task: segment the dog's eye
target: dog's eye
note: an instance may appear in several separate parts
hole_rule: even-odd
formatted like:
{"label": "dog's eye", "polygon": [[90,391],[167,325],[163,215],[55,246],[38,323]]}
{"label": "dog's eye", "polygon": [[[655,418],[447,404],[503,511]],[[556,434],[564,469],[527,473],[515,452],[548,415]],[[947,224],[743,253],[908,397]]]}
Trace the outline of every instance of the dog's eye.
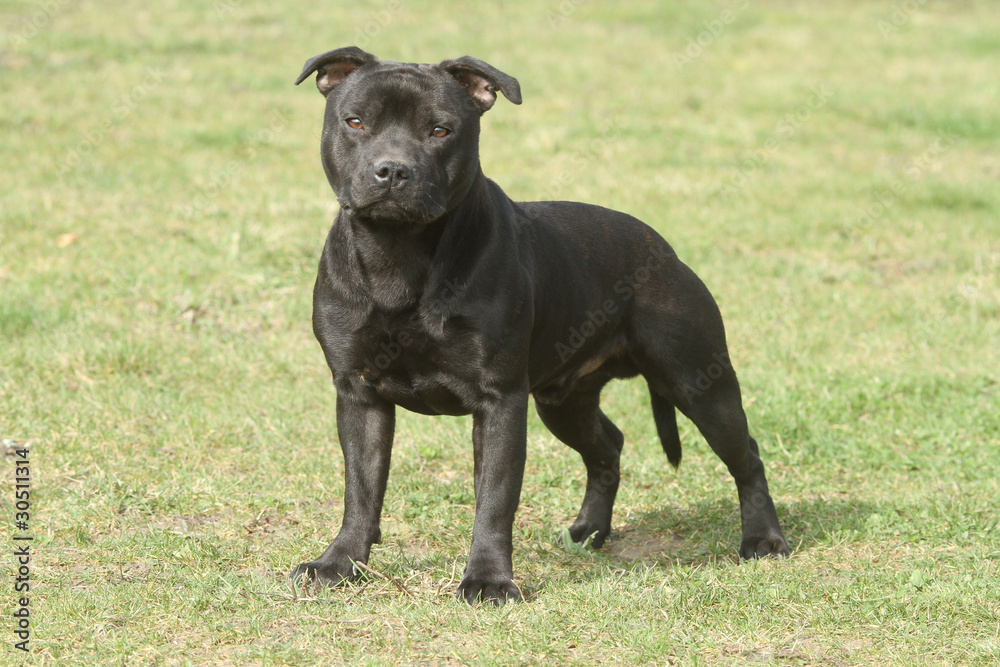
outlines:
{"label": "dog's eye", "polygon": [[364,129],[364,126],[360,118],[353,117],[346,120],[347,125],[353,129],[358,130]]}
{"label": "dog's eye", "polygon": [[437,126],[432,130],[432,136],[436,138],[442,138],[450,134],[452,132],[445,127]]}

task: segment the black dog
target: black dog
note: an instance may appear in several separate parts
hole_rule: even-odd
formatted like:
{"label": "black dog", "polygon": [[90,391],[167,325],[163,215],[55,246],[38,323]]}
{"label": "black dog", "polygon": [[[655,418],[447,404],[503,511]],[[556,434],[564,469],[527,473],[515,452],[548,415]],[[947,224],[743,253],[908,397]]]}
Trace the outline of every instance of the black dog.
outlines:
{"label": "black dog", "polygon": [[335,584],[358,575],[355,563],[367,563],[372,544],[380,541],[380,515],[387,482],[396,406],[428,415],[473,415],[476,508],[471,553],[457,594],[468,602],[520,600],[512,575],[512,526],[523,480],[529,395],[546,427],[583,457],[588,475],[583,505],[569,532],[574,540],[600,546],[610,533],[624,436],[598,407],[601,388],[611,379],[643,375],[650,391],[653,415],[666,456],[675,467],[682,457],[674,408],[691,418],[735,478],[741,509],[743,558],[789,554],[768,489],[756,442],[749,436],[737,378],[729,360],[720,312],[706,287],[654,230],[628,215],[591,205],[565,202],[514,203],[481,172],[478,148],[481,114],[493,106],[498,91],[517,105],[521,100],[518,81],[476,58],[464,57],[432,65],[384,61],[355,47],[346,47],[307,60],[297,84],[315,72],[318,90],[327,98],[321,146],[323,166],[340,205],[321,258],[314,293],[313,326],[337,387],[337,427],[346,465],[345,515],[339,535],[317,560],[299,565],[291,575]]}

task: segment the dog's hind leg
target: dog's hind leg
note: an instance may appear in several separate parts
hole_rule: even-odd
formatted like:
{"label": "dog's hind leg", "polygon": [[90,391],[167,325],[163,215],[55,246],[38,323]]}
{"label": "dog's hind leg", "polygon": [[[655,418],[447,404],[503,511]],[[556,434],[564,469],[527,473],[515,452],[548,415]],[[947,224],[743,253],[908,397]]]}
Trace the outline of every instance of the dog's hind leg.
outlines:
{"label": "dog's hind leg", "polygon": [[622,433],[599,409],[600,385],[571,394],[560,404],[551,404],[536,400],[537,411],[543,422],[559,440],[580,453],[587,470],[587,483],[583,503],[576,519],[568,529],[574,542],[584,543],[589,536],[593,536],[591,544],[595,549],[601,547],[611,530],[611,518],[620,477],[619,459],[624,440]]}
{"label": "dog's hind leg", "polygon": [[[659,392],[671,396],[670,401],[660,395],[659,402],[665,403],[673,402],[697,427],[713,450],[726,465],[736,484],[741,512],[742,539],[738,555],[746,559],[768,556],[787,556],[790,552],[780,527],[773,501],[769,493],[765,472],[756,441],[749,434],[736,374],[729,365],[718,364],[715,369],[719,376],[711,382],[701,384],[702,390],[689,383],[664,390],[662,383],[650,381],[650,388],[655,402]],[[656,421],[663,437],[661,421],[666,421],[662,413]],[[664,448],[670,453],[665,441]]]}
{"label": "dog's hind leg", "polygon": [[765,475],[757,444],[749,434],[738,380],[728,355],[722,318],[708,290],[692,272],[681,265],[662,283],[651,281],[638,295],[631,324],[634,344],[632,350],[635,365],[646,379],[653,397],[653,411],[664,448],[672,463],[671,452],[679,456],[680,444],[672,440],[676,432],[670,422],[674,417],[667,404],[675,406],[694,423],[734,478],[740,503],[742,538],[738,554],[743,558],[789,555],[789,549],[780,527]]}
{"label": "dog's hind leg", "polygon": [[717,391],[709,390],[710,398],[692,401],[684,410],[699,429],[715,452],[727,466],[736,483],[741,511],[742,539],[739,551],[739,557],[747,559],[768,556],[787,556],[790,552],[781,530],[765,476],[764,465],[760,458],[757,443],[749,434],[736,379],[733,373],[732,385],[719,387]]}

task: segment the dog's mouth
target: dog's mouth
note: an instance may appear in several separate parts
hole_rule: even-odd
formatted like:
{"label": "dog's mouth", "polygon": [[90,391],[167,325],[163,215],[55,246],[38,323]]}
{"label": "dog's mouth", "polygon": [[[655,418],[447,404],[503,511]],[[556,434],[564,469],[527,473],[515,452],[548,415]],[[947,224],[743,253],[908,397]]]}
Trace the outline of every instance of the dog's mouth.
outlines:
{"label": "dog's mouth", "polygon": [[429,194],[416,201],[402,201],[397,197],[385,192],[378,196],[362,199],[345,197],[338,199],[342,210],[364,221],[380,223],[430,224],[448,212],[443,198],[434,197]]}

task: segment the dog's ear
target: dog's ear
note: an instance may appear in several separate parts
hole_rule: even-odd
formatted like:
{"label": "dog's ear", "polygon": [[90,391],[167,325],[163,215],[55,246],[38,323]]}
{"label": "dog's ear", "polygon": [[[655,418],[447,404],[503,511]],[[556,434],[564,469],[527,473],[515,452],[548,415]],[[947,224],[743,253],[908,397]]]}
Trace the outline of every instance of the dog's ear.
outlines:
{"label": "dog's ear", "polygon": [[460,58],[447,60],[440,63],[440,67],[453,76],[466,90],[482,114],[490,109],[496,101],[496,91],[499,90],[510,101],[515,104],[521,104],[522,100],[519,83],[516,79],[502,72],[488,64],[471,56],[464,56]]}
{"label": "dog's ear", "polygon": [[299,84],[314,72],[317,73],[316,84],[319,91],[325,97],[335,88],[339,85],[358,67],[379,60],[376,56],[366,52],[355,46],[336,49],[314,57],[307,60],[300,75],[295,81],[295,85]]}

